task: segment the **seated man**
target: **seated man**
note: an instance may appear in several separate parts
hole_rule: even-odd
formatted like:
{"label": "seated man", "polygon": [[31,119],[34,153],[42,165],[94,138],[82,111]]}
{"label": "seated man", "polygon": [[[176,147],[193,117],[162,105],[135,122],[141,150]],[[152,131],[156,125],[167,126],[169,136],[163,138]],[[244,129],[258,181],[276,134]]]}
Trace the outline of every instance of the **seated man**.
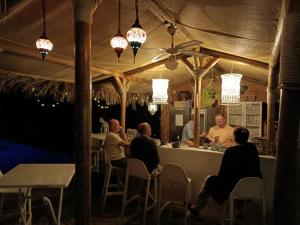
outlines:
{"label": "seated man", "polygon": [[223,156],[222,162],[219,171],[218,176],[209,176],[206,180],[203,185],[196,204],[191,206],[190,208],[192,212],[197,214],[206,204],[209,197],[210,197],[218,203],[221,204],[227,200],[230,194],[237,182],[241,179],[245,177],[258,177],[262,178],[260,167],[260,162],[256,146],[252,143],[248,143],[249,133],[248,129],[243,127],[239,127],[234,130],[234,140],[236,144],[234,146],[227,148]]}
{"label": "seated man", "polygon": [[221,114],[217,114],[215,117],[215,123],[216,125],[210,128],[207,137],[212,143],[213,144],[218,144],[223,147],[229,147],[233,145],[233,127],[226,125],[224,118]]}
{"label": "seated man", "polygon": [[124,151],[124,147],[129,147],[131,143],[129,143],[126,135],[123,128],[119,126],[119,121],[115,119],[111,119],[109,123],[109,133],[108,133],[104,142],[104,149],[108,155],[109,160],[110,160],[112,165],[118,167],[125,167],[127,166],[127,162]]}
{"label": "seated man", "polygon": [[160,161],[158,153],[158,148],[154,140],[150,137],[151,135],[151,127],[148,123],[144,122],[139,124],[137,130],[138,128],[139,135],[132,140],[130,147],[131,157],[139,159],[144,162],[146,166],[149,173],[150,174],[152,173],[154,169],[158,168]]}

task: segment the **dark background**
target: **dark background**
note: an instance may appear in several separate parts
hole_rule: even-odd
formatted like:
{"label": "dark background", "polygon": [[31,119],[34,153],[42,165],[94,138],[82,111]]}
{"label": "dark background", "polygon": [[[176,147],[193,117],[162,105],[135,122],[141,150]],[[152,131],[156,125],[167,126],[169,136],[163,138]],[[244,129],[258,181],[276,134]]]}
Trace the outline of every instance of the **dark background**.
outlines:
{"label": "dark background", "polygon": [[[8,140],[18,143],[23,143],[50,149],[68,152],[73,151],[74,147],[74,104],[65,102],[61,103],[57,103],[53,99],[49,98],[26,97],[23,93],[18,92],[14,93],[0,93],[0,139]],[[147,109],[147,105],[143,105],[136,104],[135,106],[129,105],[126,111],[126,128],[136,128],[137,124],[145,121],[151,124],[153,137],[160,137],[160,107],[155,115],[151,116]],[[92,100],[92,133],[98,133],[100,129],[99,118],[103,117],[107,122],[113,118],[120,120],[120,105],[106,105],[104,101],[98,102]]]}

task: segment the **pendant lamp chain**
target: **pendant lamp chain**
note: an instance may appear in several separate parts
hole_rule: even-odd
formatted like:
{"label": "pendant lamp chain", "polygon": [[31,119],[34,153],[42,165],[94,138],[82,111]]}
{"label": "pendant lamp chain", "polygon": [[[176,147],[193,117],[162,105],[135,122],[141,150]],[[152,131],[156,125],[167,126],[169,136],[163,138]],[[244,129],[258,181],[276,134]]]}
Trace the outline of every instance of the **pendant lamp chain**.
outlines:
{"label": "pendant lamp chain", "polygon": [[147,36],[145,31],[142,28],[142,27],[139,22],[138,7],[138,0],[135,0],[136,19],[130,30],[127,33],[127,39],[131,46],[133,53],[134,57],[134,61],[135,63],[135,58],[137,53],[141,46],[146,40]]}
{"label": "pendant lamp chain", "polygon": [[45,0],[42,0],[42,16],[43,24],[42,33],[40,37],[36,42],[36,46],[38,49],[42,57],[43,62],[45,57],[53,48],[53,43],[49,40],[47,39],[46,32],[46,13]]}
{"label": "pendant lamp chain", "polygon": [[128,44],[127,40],[124,38],[121,32],[121,0],[119,0],[118,3],[118,30],[116,35],[111,39],[110,43],[116,54],[117,54],[118,60],[119,62],[119,59],[122,53],[126,48]]}
{"label": "pendant lamp chain", "polygon": [[46,11],[45,6],[45,0],[42,0],[42,10],[43,24],[43,30],[42,35],[46,36],[46,22],[45,9]]}

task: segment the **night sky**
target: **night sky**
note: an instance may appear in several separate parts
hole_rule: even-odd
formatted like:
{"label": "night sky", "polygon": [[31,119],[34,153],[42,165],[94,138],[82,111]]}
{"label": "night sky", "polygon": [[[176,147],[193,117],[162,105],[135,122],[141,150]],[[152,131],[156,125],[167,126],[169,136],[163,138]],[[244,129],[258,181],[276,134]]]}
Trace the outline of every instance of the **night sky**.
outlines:
{"label": "night sky", "polygon": [[[41,147],[63,151],[73,151],[74,135],[74,103],[58,103],[50,98],[25,97],[23,93],[10,93],[8,94],[0,93],[0,139],[9,140],[18,143],[23,143]],[[137,124],[144,121],[149,122],[152,127],[152,132],[154,137],[159,137],[160,121],[160,110],[152,117],[147,110],[147,105],[142,106],[137,103],[136,107],[128,106],[126,117],[126,128],[136,128]],[[108,106],[103,100],[99,103],[93,100],[92,109],[92,133],[99,133],[99,117],[103,117],[107,121],[113,118],[120,119],[120,105]]]}

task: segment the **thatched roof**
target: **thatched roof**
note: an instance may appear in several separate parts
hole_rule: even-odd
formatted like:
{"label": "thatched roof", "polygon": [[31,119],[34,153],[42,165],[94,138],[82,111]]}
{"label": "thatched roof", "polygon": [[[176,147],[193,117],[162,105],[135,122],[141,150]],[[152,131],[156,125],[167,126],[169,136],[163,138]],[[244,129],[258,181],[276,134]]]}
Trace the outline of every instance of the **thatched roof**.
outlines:
{"label": "thatched roof", "polygon": [[[129,92],[140,93],[151,93],[151,79],[161,77],[171,77],[171,85],[175,85],[192,78],[182,61],[178,59],[179,67],[174,71],[167,70],[163,64],[149,69],[134,70],[151,63],[151,59],[161,53],[160,48],[170,48],[170,36],[166,30],[169,23],[176,23],[178,30],[174,40],[176,45],[189,40],[198,40],[202,42],[201,46],[193,46],[193,51],[199,52],[210,55],[225,53],[251,60],[258,64],[241,63],[237,61],[229,61],[229,57],[221,58],[217,65],[219,69],[225,72],[239,72],[251,80],[267,84],[267,69],[275,39],[281,4],[281,0],[229,0],[225,1],[211,0],[139,0],[140,21],[148,36],[134,63],[131,48],[126,49],[119,62],[109,43],[117,30],[117,0],[107,0],[101,2],[93,16],[92,33],[92,78],[98,85],[102,85],[100,81],[124,73],[126,78],[132,81]],[[0,66],[1,90],[6,90],[17,82],[23,90],[30,90],[34,87],[39,87],[39,93],[48,93],[59,100],[70,99],[62,94],[55,94],[59,89],[71,90],[74,82],[74,30],[72,1],[46,0],[47,34],[54,44],[54,48],[43,63],[35,46],[35,42],[40,36],[42,27],[41,12],[41,1],[35,0],[15,0],[9,1],[1,0],[0,53]],[[121,28],[124,35],[135,20],[134,0],[122,1],[122,21]],[[100,89],[100,93],[114,86],[106,82]],[[193,64],[193,58],[187,59]],[[4,1],[7,5],[4,11]]]}

